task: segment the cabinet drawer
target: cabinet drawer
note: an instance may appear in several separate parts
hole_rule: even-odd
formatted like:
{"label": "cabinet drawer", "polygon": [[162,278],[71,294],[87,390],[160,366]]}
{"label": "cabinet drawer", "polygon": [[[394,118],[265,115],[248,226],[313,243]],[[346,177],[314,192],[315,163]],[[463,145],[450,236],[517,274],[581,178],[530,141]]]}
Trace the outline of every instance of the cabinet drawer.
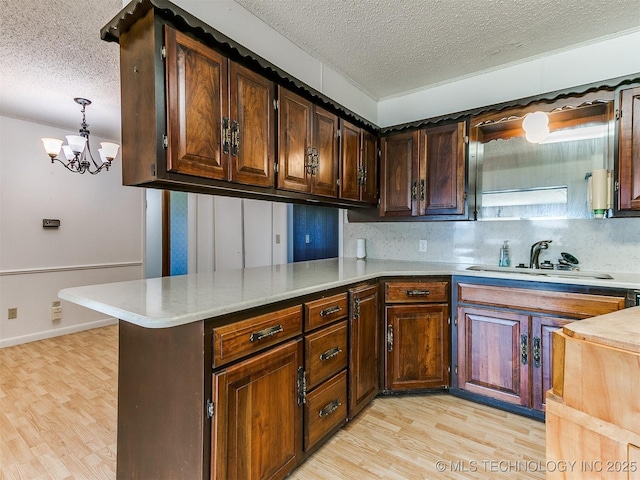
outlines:
{"label": "cabinet drawer", "polygon": [[307,370],[307,388],[311,389],[347,366],[347,322],[343,321],[339,323],[325,328],[306,336],[306,341],[305,350],[306,354],[305,363]]}
{"label": "cabinet drawer", "polygon": [[408,282],[387,282],[385,285],[385,303],[448,303],[448,298],[449,282],[443,281],[412,281]]}
{"label": "cabinet drawer", "polygon": [[340,373],[324,383],[309,394],[307,394],[305,408],[304,448],[306,452],[311,448],[328,433],[346,421],[347,413],[347,380],[346,369]]}
{"label": "cabinet drawer", "polygon": [[328,324],[346,317],[348,312],[348,307],[347,292],[333,296],[305,303],[305,330],[309,331],[321,326]]}
{"label": "cabinet drawer", "polygon": [[537,312],[550,313],[556,315],[563,315],[577,319],[591,317],[623,309],[625,304],[625,298],[623,297],[564,292],[535,290],[529,289],[468,284],[458,284],[458,297],[460,302],[495,306]]}
{"label": "cabinet drawer", "polygon": [[214,368],[262,350],[270,346],[302,333],[302,306],[296,306],[219,327],[213,329],[213,364]]}

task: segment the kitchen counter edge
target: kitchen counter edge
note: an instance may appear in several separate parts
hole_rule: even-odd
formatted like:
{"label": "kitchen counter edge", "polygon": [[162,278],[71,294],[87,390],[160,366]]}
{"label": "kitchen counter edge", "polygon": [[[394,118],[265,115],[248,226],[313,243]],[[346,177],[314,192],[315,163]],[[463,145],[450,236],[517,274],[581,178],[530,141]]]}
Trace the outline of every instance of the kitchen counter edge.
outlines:
{"label": "kitchen counter edge", "polygon": [[570,278],[519,274],[509,272],[469,271],[466,264],[433,263],[384,260],[357,260],[353,258],[336,258],[330,259],[236,270],[137,280],[106,284],[66,288],[59,292],[59,298],[146,328],[168,328],[245,310],[378,278],[410,276],[465,276],[483,278],[493,278],[558,284],[631,289],[640,289],[640,275],[628,273],[616,274],[613,279],[607,280],[591,278]]}

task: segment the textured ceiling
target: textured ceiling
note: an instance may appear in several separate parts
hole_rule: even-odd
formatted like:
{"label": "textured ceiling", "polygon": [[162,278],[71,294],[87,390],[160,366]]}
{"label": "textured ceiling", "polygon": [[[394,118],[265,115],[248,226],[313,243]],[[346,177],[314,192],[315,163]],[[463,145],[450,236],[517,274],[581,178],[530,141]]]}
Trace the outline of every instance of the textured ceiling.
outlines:
{"label": "textured ceiling", "polygon": [[442,82],[602,37],[640,28],[640,0],[371,0],[235,0],[241,5],[313,56],[336,69],[373,98],[378,99]]}
{"label": "textured ceiling", "polygon": [[[295,0],[235,0],[313,56],[336,69],[361,89],[376,99],[441,82],[598,38],[640,28],[640,0]],[[81,118],[79,107],[72,100],[79,95],[94,102],[87,109],[87,119],[92,133],[116,139],[120,137],[120,104],[118,44],[100,41],[99,30],[122,9],[123,0],[0,0],[0,114],[77,130]],[[224,1],[200,0],[211,4],[211,8],[224,8]]]}
{"label": "textured ceiling", "polygon": [[93,102],[86,110],[89,129],[92,133],[116,139],[120,138],[119,52],[117,44],[101,41],[99,30],[122,9],[122,0],[0,0],[0,113],[11,116],[77,130],[81,121],[80,106],[73,101],[73,97],[85,97]]}

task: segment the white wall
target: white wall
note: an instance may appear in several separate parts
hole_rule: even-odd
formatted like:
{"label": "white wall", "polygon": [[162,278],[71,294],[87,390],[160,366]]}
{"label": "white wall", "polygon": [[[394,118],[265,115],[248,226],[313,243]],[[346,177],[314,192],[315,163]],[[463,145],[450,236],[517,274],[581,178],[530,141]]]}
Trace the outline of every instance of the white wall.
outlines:
{"label": "white wall", "polygon": [[[121,186],[121,168],[119,155],[109,172],[102,172],[96,176],[73,174],[58,164],[52,164],[44,151],[40,137],[63,137],[71,132],[57,128],[0,116],[0,347],[76,331],[112,321],[101,314],[63,302],[63,319],[52,323],[50,316],[51,302],[58,300],[56,292],[66,287],[142,278],[143,220],[143,189]],[[46,230],[41,226],[44,218],[60,219],[60,229]],[[8,320],[7,308],[18,308],[18,319]],[[95,151],[103,139],[92,137],[91,144]]]}
{"label": "white wall", "polygon": [[376,101],[361,91],[334,70],[312,57],[282,35],[232,0],[218,0],[214,2],[207,2],[199,0],[173,0],[175,4],[283,70],[342,105],[377,125],[377,112]]}
{"label": "white wall", "polygon": [[433,86],[413,92],[380,100],[377,105],[377,113],[378,125],[384,127],[443,115],[554,91],[622,76],[640,73],[640,32],[636,32],[557,52],[551,52],[539,57],[440,85]]}

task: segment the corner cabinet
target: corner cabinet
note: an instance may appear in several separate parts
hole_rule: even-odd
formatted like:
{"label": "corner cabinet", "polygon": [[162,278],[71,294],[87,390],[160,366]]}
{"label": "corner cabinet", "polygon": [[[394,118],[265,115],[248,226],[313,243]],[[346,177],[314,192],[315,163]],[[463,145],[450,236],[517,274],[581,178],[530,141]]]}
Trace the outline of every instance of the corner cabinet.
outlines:
{"label": "corner cabinet", "polygon": [[386,367],[385,390],[394,391],[446,388],[450,383],[450,353],[449,280],[413,280],[411,281],[391,281],[385,283]]}
{"label": "corner cabinet", "polygon": [[337,116],[315,105],[298,95],[279,86],[278,91],[278,126],[279,136],[278,189],[288,190],[316,195],[336,198],[338,194],[339,125]]}
{"label": "corner cabinet", "polygon": [[168,171],[239,183],[269,187],[274,187],[275,133],[274,97],[275,87],[272,82],[232,61],[188,36],[165,25],[168,145],[167,166]]}
{"label": "corner cabinet", "polygon": [[466,194],[466,121],[452,124],[425,128],[417,131],[399,133],[383,137],[381,141],[381,194],[380,217],[440,217],[451,219],[457,218],[462,219],[467,215]]}
{"label": "corner cabinet", "polygon": [[456,388],[475,396],[521,407],[529,412],[545,412],[545,392],[551,387],[552,371],[551,332],[571,322],[619,310],[625,307],[626,297],[623,291],[572,286],[564,286],[556,291],[527,287],[526,282],[501,283],[497,281],[487,281],[481,284],[471,279],[457,279],[454,284],[456,301],[455,364]]}
{"label": "corner cabinet", "polygon": [[618,210],[631,213],[636,216],[640,216],[640,86],[623,89],[619,92],[619,107],[617,112],[618,132],[617,171],[618,169],[617,204]]}

